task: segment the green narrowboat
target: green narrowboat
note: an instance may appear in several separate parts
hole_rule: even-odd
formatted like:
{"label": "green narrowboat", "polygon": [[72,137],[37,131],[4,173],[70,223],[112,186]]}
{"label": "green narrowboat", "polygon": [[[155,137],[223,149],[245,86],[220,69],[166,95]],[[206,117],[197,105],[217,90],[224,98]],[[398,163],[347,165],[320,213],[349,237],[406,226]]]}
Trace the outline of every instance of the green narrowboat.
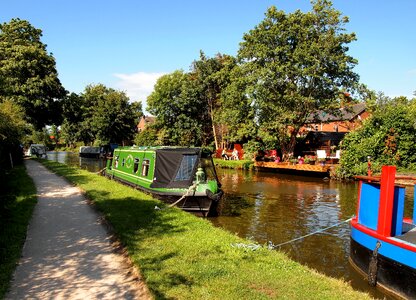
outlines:
{"label": "green narrowboat", "polygon": [[105,172],[108,177],[113,178],[127,184],[138,188],[153,195],[166,202],[172,203],[186,211],[194,212],[206,216],[213,216],[218,214],[218,205],[223,193],[221,189],[212,159],[211,153],[199,148],[159,147],[121,147],[114,150],[113,156],[108,159]]}

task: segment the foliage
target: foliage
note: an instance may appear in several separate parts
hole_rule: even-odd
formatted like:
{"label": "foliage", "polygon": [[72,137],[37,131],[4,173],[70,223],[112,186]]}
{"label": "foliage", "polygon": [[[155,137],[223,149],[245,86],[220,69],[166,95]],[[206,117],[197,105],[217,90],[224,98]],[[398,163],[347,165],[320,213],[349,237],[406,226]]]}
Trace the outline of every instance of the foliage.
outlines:
{"label": "foliage", "polygon": [[5,295],[10,284],[11,278],[18,261],[21,256],[21,251],[26,237],[27,227],[32,214],[33,209],[36,203],[36,189],[33,182],[27,174],[23,165],[19,165],[6,173],[2,172],[0,175],[0,180],[2,183],[0,186],[0,274],[0,299],[4,299]]}
{"label": "foliage", "polygon": [[194,145],[210,146],[213,140],[214,141],[216,149],[222,141],[223,134],[219,131],[224,131],[222,124],[221,113],[222,103],[221,94],[230,81],[230,70],[235,66],[235,60],[232,56],[218,54],[213,58],[208,58],[202,51],[199,60],[193,62],[190,72],[176,71],[161,77],[156,84],[153,93],[149,96],[147,101],[149,112],[157,117],[155,127],[162,132],[159,136],[159,140],[162,144],[173,145],[181,145],[185,146]]}
{"label": "foliage", "polygon": [[223,144],[223,133],[219,131],[220,127],[224,131],[221,115],[222,107],[222,93],[230,83],[231,78],[230,73],[236,64],[236,60],[233,56],[218,54],[214,58],[209,58],[201,51],[199,60],[193,62],[190,74],[191,85],[197,91],[196,95],[200,104],[199,119],[202,130],[202,145],[208,146],[213,138],[214,139],[215,149],[221,148],[219,144]]}
{"label": "foliage", "polygon": [[254,166],[254,161],[250,160],[228,160],[218,159],[214,159],[214,163],[217,167],[229,169],[235,169],[252,170]]}
{"label": "foliage", "polygon": [[52,54],[46,52],[46,45],[41,42],[42,31],[33,27],[30,23],[24,20],[17,19],[13,19],[8,23],[0,24],[0,78],[2,79],[0,85],[0,102],[8,99],[19,104],[24,109],[25,115],[25,119],[32,124],[37,130],[48,124],[60,124],[60,105],[59,101],[65,96],[66,92],[59,81],[54,59]]}
{"label": "foliage", "polygon": [[11,167],[10,159],[10,155],[12,155],[12,159],[14,163],[21,161],[22,157],[22,150],[20,144],[27,126],[26,122],[24,120],[24,115],[21,107],[17,105],[10,100],[5,100],[2,102],[0,102],[0,169]]}
{"label": "foliage", "polygon": [[66,145],[72,146],[76,144],[76,142],[80,140],[83,135],[82,128],[83,117],[84,103],[84,99],[79,95],[75,93],[71,93],[64,98],[62,102],[62,113],[63,121],[61,127],[61,134],[62,138]]}
{"label": "foliage", "polygon": [[240,142],[245,143],[255,139],[258,135],[258,125],[255,116],[255,110],[253,104],[252,99],[248,97],[247,91],[251,86],[247,76],[244,75],[243,66],[237,65],[230,71],[230,83],[222,92],[222,109],[219,116],[221,123],[226,124],[227,130],[226,138],[231,142]]}
{"label": "foliage", "polygon": [[124,92],[114,90],[101,84],[95,85],[88,85],[82,94],[78,95],[73,93],[66,97],[62,102],[63,117],[62,132],[62,137],[67,145],[73,145],[78,141],[83,141],[85,145],[92,144],[122,143],[126,141],[130,142],[133,138],[139,118],[142,116],[142,108],[140,102],[136,102],[130,103],[128,98]]}
{"label": "foliage", "polygon": [[257,26],[244,36],[238,53],[238,57],[245,75],[250,82],[245,91],[251,100],[251,104],[255,110],[254,119],[261,129],[259,136],[267,138],[271,137],[276,138],[285,157],[293,151],[296,141],[296,136],[311,112],[333,106],[337,103],[340,91],[353,88],[358,80],[358,75],[351,71],[356,64],[356,60],[347,55],[348,48],[347,44],[355,40],[355,35],[344,33],[344,27],[348,21],[347,17],[342,17],[340,12],[332,8],[332,2],[325,0],[312,1],[312,11],[304,13],[299,10],[289,14],[272,7],[267,10],[265,19]]}
{"label": "foliage", "polygon": [[152,128],[146,128],[146,129],[138,133],[135,138],[134,143],[139,146],[156,146],[158,145],[157,140],[157,131]]}
{"label": "foliage", "polygon": [[371,157],[372,166],[373,172],[377,172],[381,167],[381,165],[395,165],[401,168],[409,168],[416,165],[416,150],[413,143],[416,139],[416,124],[414,120],[416,119],[416,99],[409,101],[403,97],[391,99],[379,94],[378,103],[373,112],[372,116],[364,122],[363,126],[358,130],[350,133],[346,136],[342,144],[341,167],[338,172],[340,177],[348,177],[352,175],[367,174],[367,158]]}
{"label": "foliage", "polygon": [[254,140],[250,140],[250,141],[243,145],[244,151],[244,159],[248,159],[249,160],[254,159],[255,156],[258,151],[262,150],[266,150],[266,149],[263,144],[259,141]]}
{"label": "foliage", "polygon": [[179,145],[183,146],[200,145],[202,142],[201,138],[202,134],[201,127],[198,121],[201,108],[195,95],[196,91],[190,87],[189,75],[180,70],[160,77],[155,85],[154,90],[147,100],[148,111],[157,117],[154,126],[159,131],[158,140],[158,144],[169,145]]}
{"label": "foliage", "polygon": [[[118,238],[126,248],[132,262],[139,268],[148,288],[155,298],[160,299],[264,299],[269,298],[304,299],[306,294],[311,299],[369,299],[368,295],[355,291],[345,282],[324,276],[297,263],[292,261],[283,253],[270,250],[260,245],[253,251],[247,248],[232,246],[252,243],[213,226],[210,222],[175,208],[169,208],[162,203],[136,190],[83,170],[71,168],[51,161],[43,161],[53,170],[81,188],[112,225]],[[155,211],[155,205],[162,209]]]}
{"label": "foliage", "polygon": [[[95,105],[91,107],[92,113],[90,121],[91,129],[95,136],[95,139],[102,140],[103,144],[107,144],[111,142],[121,144],[125,141],[131,141],[133,138],[138,120],[141,115],[141,107],[136,104],[130,104],[129,99],[124,92],[117,91],[106,88],[102,94],[100,94]],[[88,99],[90,95],[83,95]],[[95,85],[89,92],[97,87]]]}

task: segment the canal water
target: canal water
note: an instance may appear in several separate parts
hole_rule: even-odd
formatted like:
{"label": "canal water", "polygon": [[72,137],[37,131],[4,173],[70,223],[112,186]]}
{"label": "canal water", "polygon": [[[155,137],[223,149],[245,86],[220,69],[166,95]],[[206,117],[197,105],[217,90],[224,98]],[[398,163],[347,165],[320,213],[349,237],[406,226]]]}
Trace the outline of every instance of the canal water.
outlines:
{"label": "canal water", "polygon": [[[350,229],[349,222],[343,222],[355,215],[358,183],[352,182],[348,183],[301,176],[287,175],[265,172],[218,169],[218,173],[225,195],[221,204],[221,216],[208,219],[215,225],[256,243],[267,245],[275,245],[277,249],[286,253],[289,257],[298,262],[334,278],[341,278],[350,283],[353,288],[367,292],[373,297],[381,299],[390,299],[390,297],[379,290],[368,285],[362,276],[353,269],[348,260],[349,256]],[[48,152],[48,159],[75,166],[94,172],[98,171],[105,167],[105,160],[80,158],[77,153],[63,152]],[[411,198],[413,191],[407,191],[406,198]],[[317,234],[309,235],[329,227],[333,227]],[[405,211],[411,212],[411,207]]]}

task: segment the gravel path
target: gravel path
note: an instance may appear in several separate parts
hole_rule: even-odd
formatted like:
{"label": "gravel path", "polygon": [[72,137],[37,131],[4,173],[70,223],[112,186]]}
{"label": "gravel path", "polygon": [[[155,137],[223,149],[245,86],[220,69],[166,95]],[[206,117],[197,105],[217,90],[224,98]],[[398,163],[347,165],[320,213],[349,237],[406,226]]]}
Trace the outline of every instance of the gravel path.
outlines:
{"label": "gravel path", "polygon": [[145,299],[149,298],[143,283],[138,282],[137,277],[132,275],[131,268],[122,255],[116,253],[111,245],[109,236],[100,221],[100,217],[89,205],[79,189],[70,184],[62,178],[52,173],[39,163],[28,159],[25,163],[28,173],[33,179],[37,188],[38,200],[28,230],[27,237],[19,264],[16,269],[11,288],[5,299]]}

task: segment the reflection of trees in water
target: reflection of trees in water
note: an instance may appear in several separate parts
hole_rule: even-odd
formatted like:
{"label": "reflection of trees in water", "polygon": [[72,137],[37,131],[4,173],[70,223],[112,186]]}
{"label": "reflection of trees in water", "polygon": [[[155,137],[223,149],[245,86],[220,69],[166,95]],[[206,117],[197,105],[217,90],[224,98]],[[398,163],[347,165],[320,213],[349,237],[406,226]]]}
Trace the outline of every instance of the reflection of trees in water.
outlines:
{"label": "reflection of trees in water", "polygon": [[66,164],[72,166],[78,167],[92,172],[96,172],[100,170],[105,167],[106,163],[106,159],[91,158],[87,158],[79,157],[78,153],[70,152],[58,152],[52,151],[47,153],[48,155],[47,159],[53,161]]}
{"label": "reflection of trees in water", "polygon": [[[276,244],[282,243],[305,235],[338,223],[351,217],[355,210],[357,188],[355,183],[344,183],[332,181],[325,181],[319,178],[314,178],[259,172],[253,172],[249,175],[234,171],[221,171],[221,180],[226,195],[223,207],[233,207],[228,210],[230,214],[216,218],[213,223],[246,238],[251,238],[261,244],[265,244],[270,241]],[[294,259],[331,276],[344,277],[349,278],[348,254],[349,250],[349,225],[345,223],[340,226],[282,247],[281,250],[286,252]]]}

